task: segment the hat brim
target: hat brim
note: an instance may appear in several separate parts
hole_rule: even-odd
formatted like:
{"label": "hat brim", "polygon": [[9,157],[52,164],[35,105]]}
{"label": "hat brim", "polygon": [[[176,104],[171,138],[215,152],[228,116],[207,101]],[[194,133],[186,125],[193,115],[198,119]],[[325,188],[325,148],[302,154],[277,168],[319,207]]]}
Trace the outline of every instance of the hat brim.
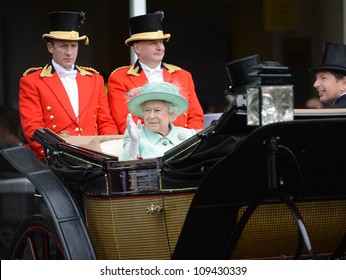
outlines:
{"label": "hat brim", "polygon": [[85,41],[85,45],[87,45],[89,44],[89,40],[87,36],[86,35],[80,36],[79,37],[79,33],[74,31],[69,32],[63,31],[53,31],[55,32],[51,32],[48,34],[43,34],[42,37],[44,40],[48,41],[52,39],[56,40],[75,41]]}
{"label": "hat brim", "polygon": [[327,65],[323,66],[322,66],[314,68],[309,69],[309,71],[310,71],[314,73],[324,71],[328,71],[340,73],[346,73],[346,68],[342,67],[333,66]]}
{"label": "hat brim", "polygon": [[246,93],[247,85],[243,85],[245,86],[232,87],[226,90],[225,91],[226,94],[236,95],[240,94],[244,94]]}
{"label": "hat brim", "polygon": [[135,96],[131,99],[129,100],[128,104],[128,108],[131,113],[139,117],[143,117],[142,104],[147,101],[160,100],[165,101],[177,106],[178,108],[178,115],[180,115],[184,113],[188,108],[188,104],[187,100],[183,97],[179,95],[159,92],[150,92],[146,93],[143,93],[139,95]]}
{"label": "hat brim", "polygon": [[168,42],[171,36],[171,34],[167,33],[168,34],[163,34],[163,33],[160,29],[159,31],[153,32],[146,32],[142,33],[134,34],[129,38],[126,40],[125,41],[125,45],[130,46],[132,46],[134,42],[138,41],[149,40],[163,40],[166,42]]}
{"label": "hat brim", "polygon": [[256,85],[256,82],[252,82],[254,83],[249,83],[245,85],[237,86],[233,86],[228,89],[225,90],[225,94],[236,95],[246,94],[247,93],[247,89],[249,86],[253,86]]}

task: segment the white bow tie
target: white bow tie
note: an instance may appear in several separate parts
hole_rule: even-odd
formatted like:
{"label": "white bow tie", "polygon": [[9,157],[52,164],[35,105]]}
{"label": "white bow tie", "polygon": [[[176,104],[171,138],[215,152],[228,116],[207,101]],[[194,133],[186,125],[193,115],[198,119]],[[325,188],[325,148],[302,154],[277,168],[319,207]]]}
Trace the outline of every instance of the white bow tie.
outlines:
{"label": "white bow tie", "polygon": [[59,70],[57,71],[59,76],[60,77],[62,78],[65,77],[75,78],[77,73],[77,70],[66,71],[64,70]]}

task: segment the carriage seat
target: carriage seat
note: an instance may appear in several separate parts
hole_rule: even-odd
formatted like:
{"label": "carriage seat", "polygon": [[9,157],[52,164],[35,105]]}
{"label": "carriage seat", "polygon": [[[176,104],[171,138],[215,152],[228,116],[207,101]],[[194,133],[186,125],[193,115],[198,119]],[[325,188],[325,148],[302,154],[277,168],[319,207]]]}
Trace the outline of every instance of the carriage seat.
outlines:
{"label": "carriage seat", "polygon": [[77,145],[110,155],[118,157],[119,161],[123,161],[123,135],[108,135],[104,136],[98,135],[100,136],[70,136],[63,139],[72,144]]}
{"label": "carriage seat", "polygon": [[218,120],[222,114],[223,113],[207,113],[209,114],[204,114],[204,128],[209,127],[212,123],[214,120]]}

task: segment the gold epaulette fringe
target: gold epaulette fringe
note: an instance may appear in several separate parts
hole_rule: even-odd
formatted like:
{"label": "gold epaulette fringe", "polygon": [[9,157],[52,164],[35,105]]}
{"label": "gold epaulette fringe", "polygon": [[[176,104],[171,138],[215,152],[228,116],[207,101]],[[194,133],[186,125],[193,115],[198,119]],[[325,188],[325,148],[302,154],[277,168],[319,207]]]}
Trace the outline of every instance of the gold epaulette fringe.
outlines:
{"label": "gold epaulette fringe", "polygon": [[23,74],[23,76],[29,75],[28,74],[42,69],[42,67],[34,67],[27,69]]}
{"label": "gold epaulette fringe", "polygon": [[92,75],[91,71],[92,72],[98,74],[100,74],[97,70],[91,67],[77,66],[76,67],[82,75]]}
{"label": "gold epaulette fringe", "polygon": [[164,65],[167,69],[169,73],[172,73],[178,70],[181,70],[181,68],[175,65],[171,64],[164,63]]}
{"label": "gold epaulette fringe", "polygon": [[115,71],[122,69],[130,67],[131,66],[122,66],[117,68],[111,72],[111,76]]}

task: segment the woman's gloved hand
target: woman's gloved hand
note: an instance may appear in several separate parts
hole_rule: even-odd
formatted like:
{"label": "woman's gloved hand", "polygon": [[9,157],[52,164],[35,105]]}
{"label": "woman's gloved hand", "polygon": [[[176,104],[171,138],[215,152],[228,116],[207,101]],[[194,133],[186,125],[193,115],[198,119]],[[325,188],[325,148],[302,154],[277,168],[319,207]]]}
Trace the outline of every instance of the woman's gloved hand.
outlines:
{"label": "woman's gloved hand", "polygon": [[132,118],[132,114],[130,112],[127,116],[126,126],[131,140],[129,150],[129,159],[137,159],[139,144],[140,139],[142,132],[142,126],[140,118],[137,122],[137,126],[134,122]]}

